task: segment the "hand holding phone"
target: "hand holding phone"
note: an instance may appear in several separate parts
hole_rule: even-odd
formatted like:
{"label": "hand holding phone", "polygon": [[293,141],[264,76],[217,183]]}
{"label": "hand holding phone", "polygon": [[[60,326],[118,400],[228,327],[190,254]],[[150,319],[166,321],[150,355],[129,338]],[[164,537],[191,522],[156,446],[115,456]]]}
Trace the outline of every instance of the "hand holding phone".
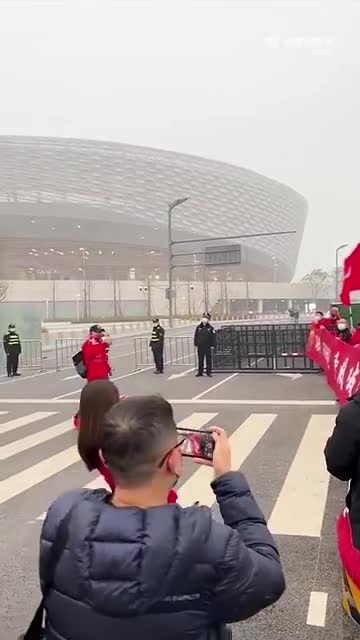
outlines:
{"label": "hand holding phone", "polygon": [[232,470],[231,461],[231,450],[229,441],[225,430],[219,427],[213,426],[206,431],[210,433],[213,440],[213,455],[211,460],[200,457],[195,458],[194,461],[198,464],[208,466],[212,466],[214,470],[214,476],[217,478]]}

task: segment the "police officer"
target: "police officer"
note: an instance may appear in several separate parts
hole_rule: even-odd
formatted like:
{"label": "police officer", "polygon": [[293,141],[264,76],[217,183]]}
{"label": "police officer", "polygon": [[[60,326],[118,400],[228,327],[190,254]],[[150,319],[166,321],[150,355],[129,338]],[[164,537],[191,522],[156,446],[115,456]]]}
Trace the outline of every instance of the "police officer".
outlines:
{"label": "police officer", "polygon": [[21,375],[18,372],[19,357],[21,353],[21,343],[20,338],[17,332],[14,324],[10,324],[8,328],[8,332],[4,335],[3,340],[3,344],[7,359],[7,373],[8,377],[17,377]]}
{"label": "police officer", "polygon": [[200,377],[203,375],[204,367],[204,359],[206,359],[206,373],[208,377],[212,377],[212,350],[215,346],[216,342],[216,333],[214,328],[209,322],[211,318],[210,314],[204,312],[201,322],[197,327],[195,331],[194,342],[198,352],[198,372],[195,377]]}
{"label": "police officer", "polygon": [[164,340],[165,332],[163,328],[160,324],[159,319],[153,319],[153,326],[151,338],[150,343],[150,347],[152,350],[156,369],[154,373],[157,374],[163,374],[164,370],[164,360],[163,356],[164,350]]}

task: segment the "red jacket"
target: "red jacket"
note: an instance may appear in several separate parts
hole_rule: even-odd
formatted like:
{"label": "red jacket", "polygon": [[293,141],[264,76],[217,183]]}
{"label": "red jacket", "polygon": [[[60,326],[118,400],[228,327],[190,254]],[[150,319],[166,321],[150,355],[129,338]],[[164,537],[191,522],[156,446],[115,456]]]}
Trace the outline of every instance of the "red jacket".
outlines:
{"label": "red jacket", "polygon": [[336,334],[338,330],[337,326],[339,319],[340,318],[336,318],[326,317],[324,318],[323,318],[319,321],[318,326],[321,326],[331,333],[332,333]]}
{"label": "red jacket", "polygon": [[359,345],[360,343],[360,327],[357,327],[351,337],[350,344],[354,346]]}
{"label": "red jacket", "polygon": [[108,344],[101,340],[99,341],[89,338],[83,345],[82,352],[83,361],[87,369],[87,380],[88,382],[100,379],[108,378],[111,372],[111,369],[109,365],[107,352],[108,348]]}

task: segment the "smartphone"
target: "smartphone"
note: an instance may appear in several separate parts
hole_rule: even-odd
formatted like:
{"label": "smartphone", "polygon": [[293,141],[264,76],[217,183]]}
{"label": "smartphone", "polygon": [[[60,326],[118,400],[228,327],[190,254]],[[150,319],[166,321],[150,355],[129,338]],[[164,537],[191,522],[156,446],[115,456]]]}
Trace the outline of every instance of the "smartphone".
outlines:
{"label": "smartphone", "polygon": [[177,428],[177,432],[180,439],[184,439],[180,448],[182,455],[187,457],[202,458],[206,460],[212,461],[215,443],[211,433],[207,431]]}

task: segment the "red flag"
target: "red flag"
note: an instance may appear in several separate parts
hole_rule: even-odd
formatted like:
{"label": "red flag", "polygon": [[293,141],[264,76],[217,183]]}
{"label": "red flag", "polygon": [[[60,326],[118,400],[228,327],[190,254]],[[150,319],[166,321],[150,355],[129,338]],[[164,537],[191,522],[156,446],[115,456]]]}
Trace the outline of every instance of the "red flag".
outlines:
{"label": "red flag", "polygon": [[350,298],[350,292],[360,290],[360,242],[348,257],[344,260],[344,276],[340,298],[341,302],[346,306],[350,306],[351,303]]}

